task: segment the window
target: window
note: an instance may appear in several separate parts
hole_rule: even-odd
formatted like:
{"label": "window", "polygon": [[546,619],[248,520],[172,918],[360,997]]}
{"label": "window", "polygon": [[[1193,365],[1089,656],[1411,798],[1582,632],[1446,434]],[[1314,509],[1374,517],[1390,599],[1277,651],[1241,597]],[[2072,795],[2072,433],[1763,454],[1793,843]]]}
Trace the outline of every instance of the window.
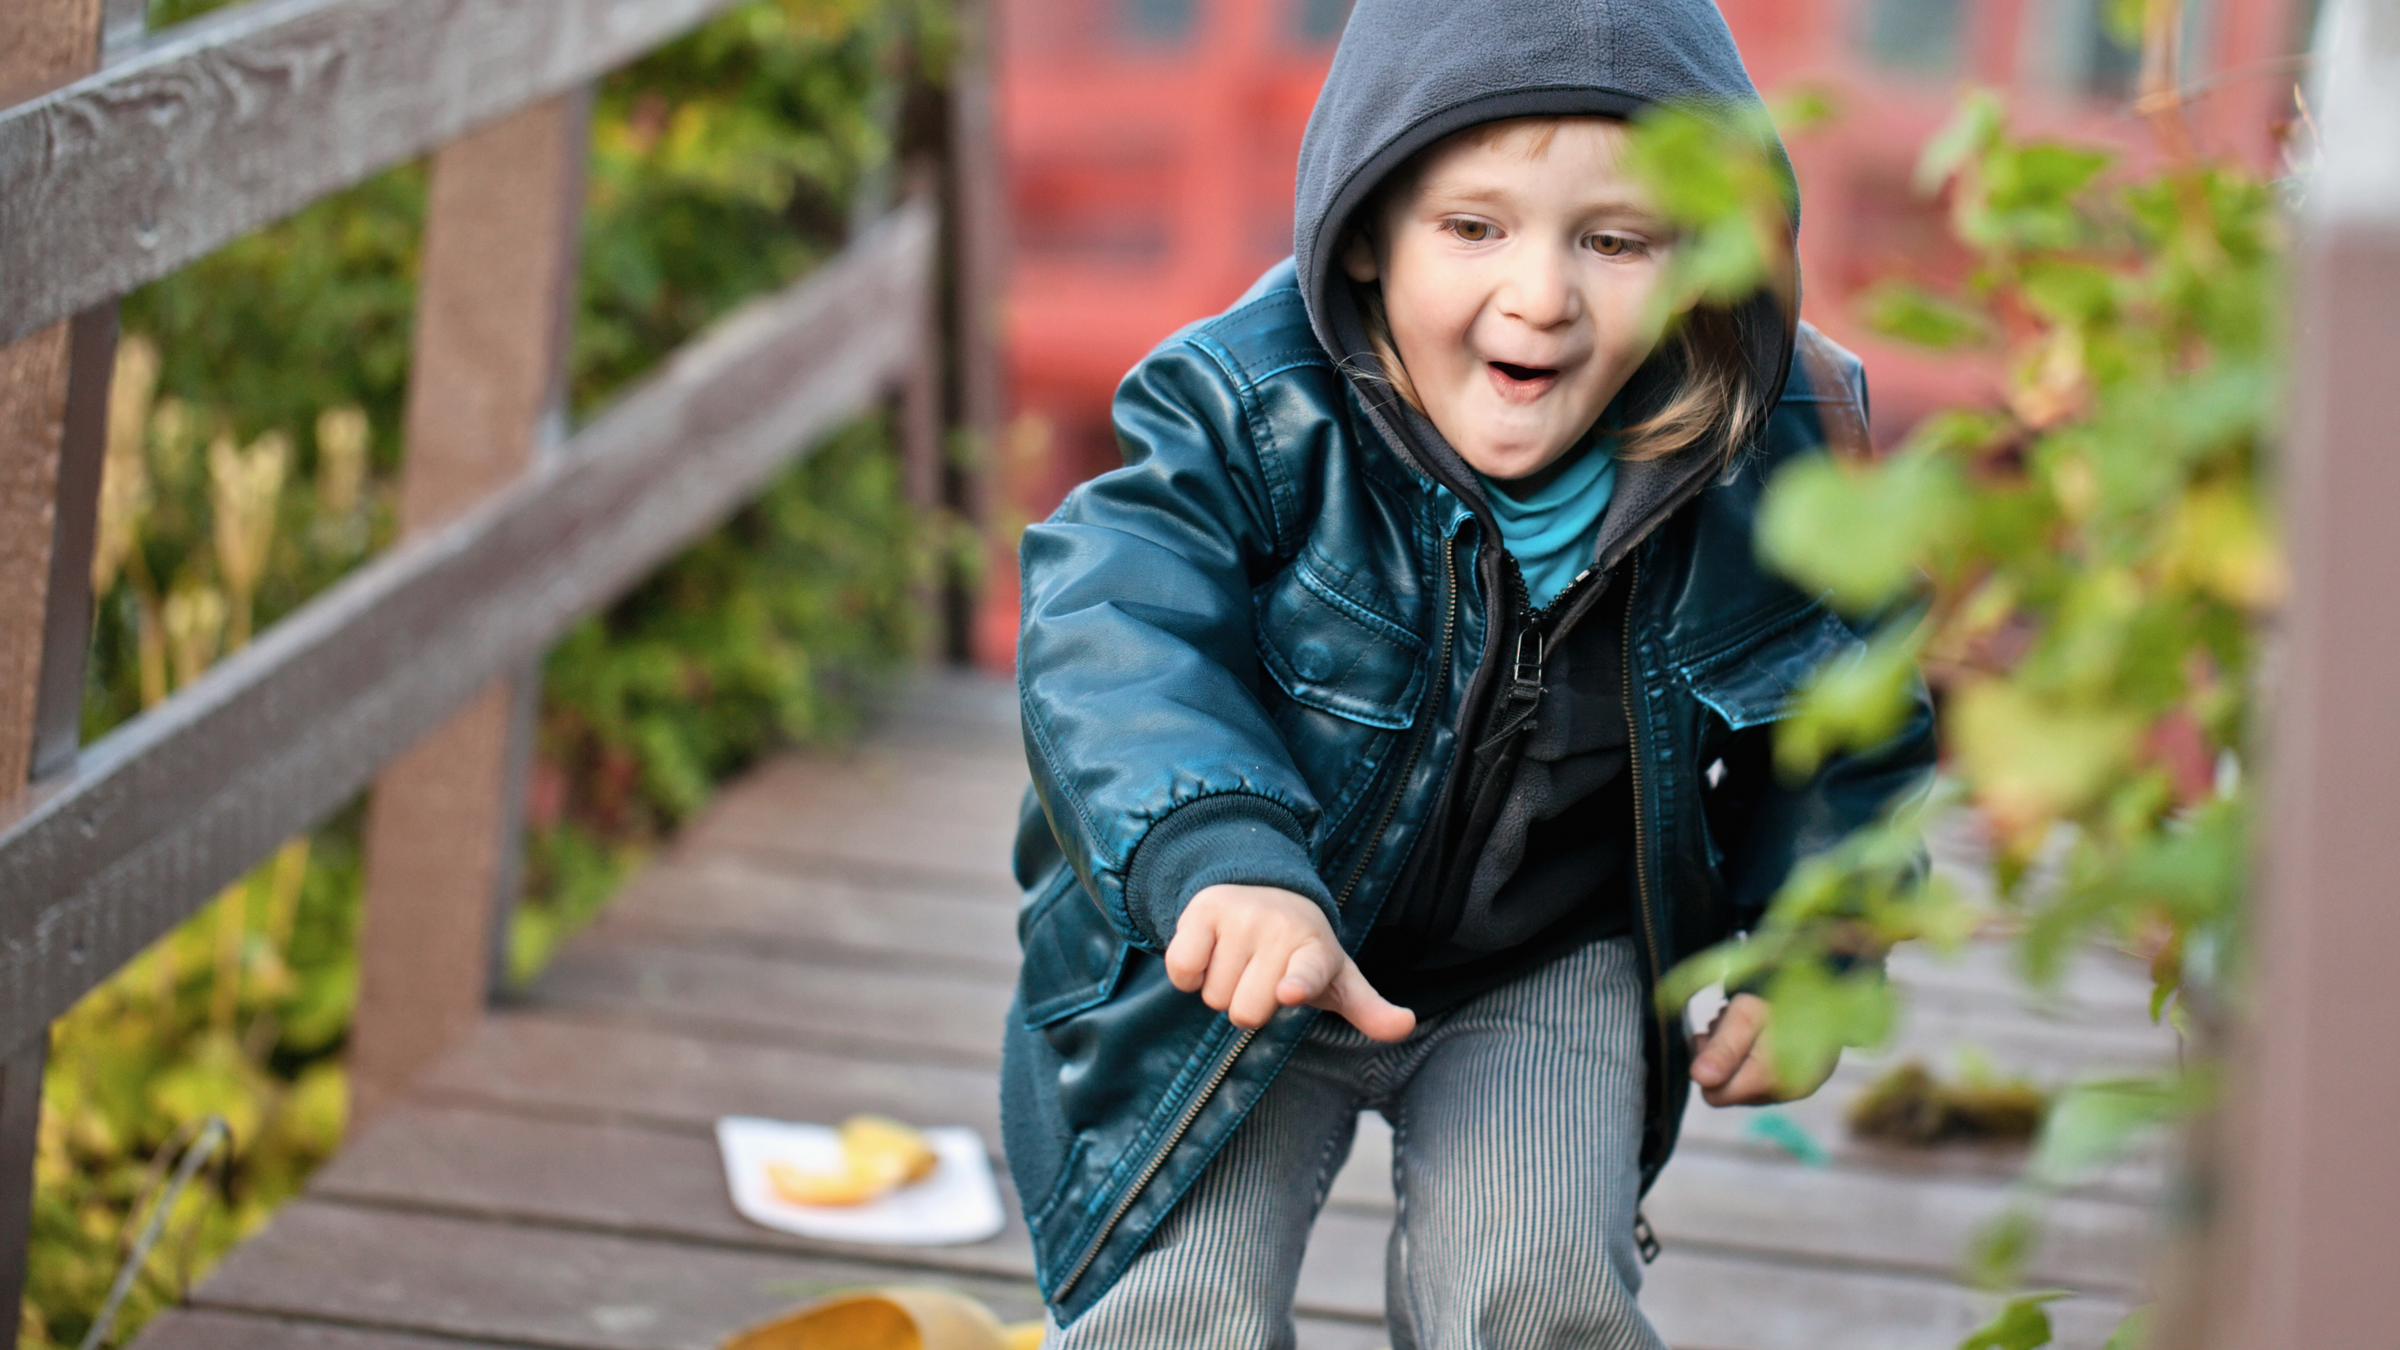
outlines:
{"label": "window", "polygon": [[1138,44],[1164,46],[1180,45],[1190,38],[1195,25],[1197,0],[1120,0],[1120,25],[1127,38]]}
{"label": "window", "polygon": [[[2110,10],[2124,8],[2124,0],[2045,0],[2029,9],[2028,70],[2041,82],[2060,91],[2109,100],[2131,99],[2138,88],[2142,57],[2138,34],[2125,32]],[[2181,49],[2180,76],[2188,82],[2204,70],[2210,5],[2204,0],[2185,0],[2179,37]]]}
{"label": "window", "polygon": [[1864,0],[1856,12],[1860,47],[1879,64],[1897,70],[1933,76],[1947,75],[1959,68],[1962,18],[1962,0]]}

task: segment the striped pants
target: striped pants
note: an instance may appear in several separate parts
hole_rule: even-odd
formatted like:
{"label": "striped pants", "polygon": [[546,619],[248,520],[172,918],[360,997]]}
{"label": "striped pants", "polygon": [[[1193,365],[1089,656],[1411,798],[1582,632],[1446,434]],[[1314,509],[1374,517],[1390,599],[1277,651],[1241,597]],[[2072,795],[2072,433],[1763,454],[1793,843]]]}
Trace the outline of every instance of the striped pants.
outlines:
{"label": "striped pants", "polygon": [[1334,1015],[1321,1015],[1265,1096],[1115,1286],[1070,1326],[1052,1329],[1045,1350],[1288,1350],[1295,1344],[1291,1310],[1307,1233],[1350,1149],[1359,1111],[1377,1109],[1392,1123],[1398,1214],[1386,1255],[1386,1309],[1394,1350],[1666,1350],[1634,1302],[1642,1274],[1634,1234],[1644,1097],[1643,988],[1630,938],[1595,942],[1434,1019],[1396,1046],[1370,1042]]}

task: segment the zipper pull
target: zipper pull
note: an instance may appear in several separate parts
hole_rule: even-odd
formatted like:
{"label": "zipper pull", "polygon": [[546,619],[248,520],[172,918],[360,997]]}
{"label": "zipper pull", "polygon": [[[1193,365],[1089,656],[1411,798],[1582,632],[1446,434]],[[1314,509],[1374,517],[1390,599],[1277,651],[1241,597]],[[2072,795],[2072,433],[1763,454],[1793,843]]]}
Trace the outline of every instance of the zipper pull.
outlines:
{"label": "zipper pull", "polygon": [[1528,626],[1517,639],[1511,697],[1538,703],[1542,690],[1545,652],[1542,634],[1537,628]]}

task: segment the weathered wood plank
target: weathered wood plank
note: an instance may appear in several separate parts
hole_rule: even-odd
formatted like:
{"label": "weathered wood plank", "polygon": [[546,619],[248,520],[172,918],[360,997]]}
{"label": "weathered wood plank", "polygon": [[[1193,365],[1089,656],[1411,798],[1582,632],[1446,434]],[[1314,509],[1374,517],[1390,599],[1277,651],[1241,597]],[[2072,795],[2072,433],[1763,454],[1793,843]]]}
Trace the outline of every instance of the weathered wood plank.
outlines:
{"label": "weathered wood plank", "polygon": [[872,745],[852,758],[794,757],[771,762],[738,794],[732,794],[688,831],[693,848],[729,846],[821,865],[874,869],[902,875],[944,872],[1007,886],[1017,806],[1028,781],[1022,755],[961,737],[956,745]]}
{"label": "weathered wood plank", "polygon": [[418,1084],[419,1098],[490,1103],[596,1121],[628,1121],[704,1134],[719,1115],[741,1114],[798,1120],[833,1120],[855,1111],[875,1111],[910,1120],[948,1120],[976,1128],[997,1149],[997,1075],[989,1069],[856,1058],[812,1048],[710,1039],[653,1027],[603,1024],[523,1013],[491,1017],[467,1043],[431,1068]]}
{"label": "weathered wood plank", "polygon": [[[29,778],[47,767],[44,745],[75,734],[88,641],[91,528],[102,445],[94,415],[104,413],[114,329],[112,308],[45,326],[35,322],[0,348],[0,812],[21,809]],[[48,1046],[45,1026],[18,1042],[0,1043],[0,1341],[16,1342],[26,1273],[42,1074]],[[0,0],[0,91],[62,83],[92,69],[101,54],[102,12],[98,0]]]}
{"label": "weathered wood plank", "polygon": [[956,965],[1013,980],[1018,959],[1014,928],[1017,897],[1013,887],[909,884],[914,878],[866,884],[851,876],[798,870],[756,853],[682,853],[653,865],[633,881],[590,931],[596,941],[624,939],[736,950],[820,962],[835,957],[925,966]]}
{"label": "weathered wood plank", "polygon": [[37,702],[41,685],[55,511],[66,408],[70,325],[62,322],[0,348],[0,803],[15,798],[28,778],[33,756]]}
{"label": "weathered wood plank", "polygon": [[[1836,1166],[1919,1176],[1952,1175],[2012,1180],[2021,1174],[2027,1154],[2022,1144],[1952,1144],[1937,1148],[1905,1147],[1855,1139],[1846,1124],[1848,1111],[1857,1094],[1885,1069],[1889,1060],[1848,1059],[1812,1098],[1770,1108],[1807,1134]],[[1695,1089],[1686,1111],[1679,1149],[1709,1149],[1765,1157],[1788,1156],[1784,1148],[1759,1132],[1759,1108],[1716,1108],[1705,1106]],[[2131,1155],[2072,1188],[2073,1193],[2148,1203],[2164,1182],[2165,1158],[2161,1150],[2137,1148]]]}
{"label": "weathered wood plank", "polygon": [[[590,118],[588,88],[554,96],[485,125],[443,147],[433,159],[414,331],[399,509],[403,538],[423,535],[506,486],[532,464],[546,434],[563,416]],[[491,983],[497,919],[510,911],[518,884],[524,777],[536,711],[524,669],[496,683],[390,765],[377,779],[367,812],[359,994],[349,1047],[352,1124],[367,1120],[418,1071],[473,1028]]]}
{"label": "weathered wood plank", "polygon": [[1013,996],[1013,982],[988,974],[900,969],[862,969],[854,963],[807,964],[757,955],[651,944],[576,940],[522,996],[527,1006],[549,1010],[574,1010],[715,1035],[807,1044],[879,1056],[922,1057],[969,1065],[997,1064],[1004,1017]]}
{"label": "weathered wood plank", "polygon": [[502,1342],[426,1336],[207,1309],[167,1309],[151,1321],[132,1344],[135,1350],[515,1350]]}
{"label": "weathered wood plank", "polygon": [[[738,1215],[727,1196],[719,1151],[712,1137],[626,1126],[549,1120],[487,1110],[399,1103],[311,1181],[310,1193],[320,1198],[445,1213],[463,1217],[819,1255],[924,1272],[958,1271],[1017,1280],[1031,1279],[1031,1249],[1011,1190],[1002,1185],[1011,1223],[999,1236],[981,1243],[918,1247],[868,1246],[805,1238],[761,1227]],[[847,1106],[811,1117],[829,1123],[858,1108]]]}
{"label": "weathered wood plank", "polygon": [[[205,1281],[194,1302],[204,1308],[349,1322],[372,1327],[592,1350],[710,1349],[727,1333],[827,1292],[889,1283],[901,1272],[884,1265],[394,1212],[303,1199],[285,1207],[262,1233],[237,1250]],[[1038,1296],[1031,1284],[947,1272],[939,1282],[980,1298],[1009,1320],[1039,1316]]]}
{"label": "weathered wood plank", "polygon": [[[152,1322],[134,1344],[134,1350],[515,1350],[499,1342],[360,1329],[322,1322],[307,1322],[204,1309],[168,1311]],[[1381,1350],[1389,1341],[1380,1326],[1303,1318],[1298,1321],[1298,1350]]]}
{"label": "weathered wood plank", "polygon": [[[1696,1149],[1681,1153],[1668,1166],[1643,1205],[1662,1241],[1673,1245],[1694,1244],[1768,1258],[1797,1258],[1948,1278],[1955,1277],[1981,1228],[2002,1215],[2016,1198],[2009,1188],[1989,1181],[1861,1170],[1805,1167],[1789,1160],[1752,1158]],[[2147,1209],[2120,1201],[2071,1197],[2058,1199],[2043,1211],[2042,1237],[2029,1257],[2025,1277],[2034,1284],[2136,1295],[2145,1276],[2152,1224]]]}
{"label": "weathered wood plank", "polygon": [[68,325],[66,396],[56,458],[55,496],[50,515],[46,612],[39,647],[39,675],[28,766],[30,777],[39,781],[69,770],[80,747],[94,609],[92,573],[118,331],[116,304],[107,302],[78,314]]}
{"label": "weathered wood plank", "polygon": [[[1943,1279],[1711,1249],[1684,1242],[1670,1247],[1646,1272],[1639,1303],[1669,1344],[1680,1350],[1918,1350],[1955,1344],[1994,1310],[1998,1301]],[[1320,1220],[1303,1264],[1301,1306],[1320,1315],[1374,1316],[1382,1309],[1384,1249],[1380,1231],[1338,1211],[1329,1211]],[[2057,1350],[2098,1350],[2127,1310],[2123,1299],[2093,1294],[2052,1306]]]}
{"label": "weathered wood plank", "polygon": [[[1945,1169],[1947,1149],[1919,1157],[1926,1166],[1896,1169],[1877,1160],[1811,1168],[1771,1149],[1730,1150],[1688,1145],[1677,1152],[1643,1205],[1664,1242],[1836,1263],[1944,1278],[1954,1275],[1980,1226],[1999,1215],[2018,1196],[2008,1175]],[[2131,1293],[2141,1285],[2152,1237],[2150,1209],[2128,1199],[2076,1195],[2059,1199],[2045,1211],[2044,1236],[2029,1265],[2029,1280],[2058,1287]],[[1389,1214],[1393,1208],[1391,1132],[1379,1116],[1363,1115],[1349,1162],[1336,1179],[1328,1204],[1367,1214]]]}
{"label": "weathered wood plank", "polygon": [[869,404],[909,359],[933,222],[913,206],[866,235],[829,268],[722,324],[511,488],[450,526],[372,561],[168,702],[89,748],[74,779],[0,832],[0,1046],[18,1046],[232,876],[351,797],[374,770],[457,708],[476,690],[635,580],[693,535],[725,516],[812,439]]}
{"label": "weathered wood plank", "polygon": [[108,70],[0,112],[0,341],[11,340],[169,273],[219,246],[383,168],[426,152],[484,121],[588,81],[726,7],[725,0],[260,0],[166,30]]}
{"label": "weathered wood plank", "polygon": [[[572,1227],[877,1262],[913,1270],[1030,1278],[1031,1254],[1011,1202],[1011,1229],[990,1242],[949,1247],[871,1248],[813,1241],[762,1229],[739,1218],[726,1199],[714,1141],[693,1135],[527,1118],[469,1109],[405,1106],[393,1112],[314,1180],[311,1193],[326,1198],[552,1227]],[[1780,1264],[1804,1263],[1947,1280],[1954,1274],[1976,1225],[1998,1214],[2010,1196],[2001,1186],[1924,1182],[1700,1156],[1677,1160],[1645,1206],[1668,1245]],[[2122,1295],[2138,1292],[2147,1239],[2143,1214],[2129,1205],[2067,1200],[2056,1207],[2027,1275],[2037,1283]],[[1322,1250],[1300,1291],[1302,1305],[1330,1315],[1373,1316],[1389,1210],[1331,1210],[1321,1219],[1311,1245]]]}
{"label": "weathered wood plank", "polygon": [[[259,1241],[240,1251],[205,1284],[194,1308],[163,1314],[135,1343],[135,1350],[455,1350],[534,1345],[571,1350],[711,1350],[725,1333],[829,1292],[899,1283],[934,1284],[982,1299],[1006,1320],[1034,1319],[1040,1312],[1031,1283],[918,1271],[888,1265],[726,1252],[698,1247],[559,1233],[304,1203],[281,1215]],[[1379,1321],[1297,1318],[1298,1350],[1376,1350],[1388,1343]],[[279,1266],[274,1257],[303,1243],[304,1266]],[[466,1283],[503,1297],[459,1296]],[[298,1283],[313,1275],[319,1288]]]}

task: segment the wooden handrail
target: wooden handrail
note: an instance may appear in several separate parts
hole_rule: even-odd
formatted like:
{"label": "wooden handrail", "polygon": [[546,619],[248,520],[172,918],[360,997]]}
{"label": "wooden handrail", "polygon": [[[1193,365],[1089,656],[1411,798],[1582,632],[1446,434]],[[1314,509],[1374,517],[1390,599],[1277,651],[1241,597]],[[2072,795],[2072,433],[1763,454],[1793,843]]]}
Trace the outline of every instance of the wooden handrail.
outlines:
{"label": "wooden handrail", "polygon": [[908,376],[923,342],[936,226],[931,206],[916,202],[896,212],[816,273],[722,322],[525,476],[446,527],[395,548],[362,567],[162,705],[86,748],[75,771],[0,832],[0,1054],[43,1034],[52,1019],[288,836],[326,818],[367,783],[375,771],[516,662],[522,662],[750,497],[805,444],[867,407]]}
{"label": "wooden handrail", "polygon": [[383,168],[431,150],[477,124],[579,84],[628,61],[734,2],[725,0],[254,0],[164,31],[97,73],[0,112],[0,344],[158,279],[230,241]]}

